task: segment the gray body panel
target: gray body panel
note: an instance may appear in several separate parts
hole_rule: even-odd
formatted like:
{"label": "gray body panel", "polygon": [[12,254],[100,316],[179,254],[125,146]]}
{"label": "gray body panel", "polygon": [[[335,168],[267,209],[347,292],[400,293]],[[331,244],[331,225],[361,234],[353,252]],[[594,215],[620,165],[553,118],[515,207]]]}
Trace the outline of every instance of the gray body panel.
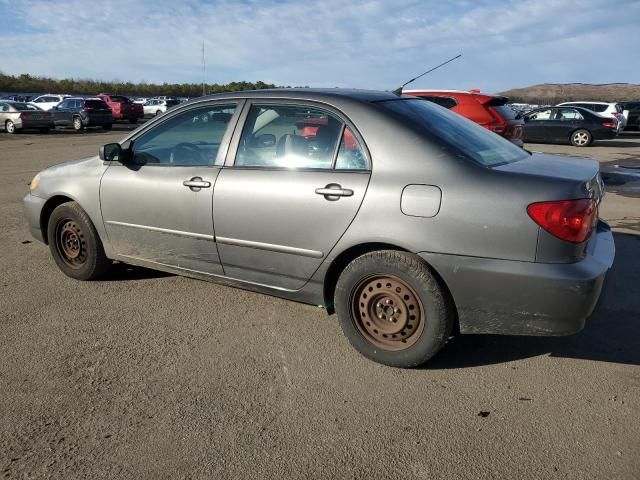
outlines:
{"label": "gray body panel", "polygon": [[[121,141],[123,145],[154,126],[194,106],[239,100],[237,125],[232,122],[219,152],[220,167],[140,167],[137,171],[121,164],[93,159],[56,166],[41,173],[41,186],[24,203],[31,231],[40,239],[36,227],[43,208],[41,200],[62,194],[78,202],[94,222],[109,257],[134,264],[229,284],[312,304],[331,305],[326,283],[333,263],[349,252],[369,248],[396,248],[419,254],[442,277],[459,311],[461,330],[467,333],[569,333],[579,328],[594,306],[605,274],[613,260],[613,243],[606,228],[581,245],[560,241],[540,229],[526,214],[527,205],[538,201],[577,198],[601,198],[603,192],[598,181],[597,163],[538,154],[507,165],[486,168],[456,154],[386,114],[375,101],[397,98],[385,92],[288,90],[231,93],[195,100],[145,124]],[[240,129],[250,100],[314,103],[338,113],[365,143],[371,171],[300,170],[233,167]],[[314,193],[331,183],[353,190],[353,195],[335,199]],[[213,186],[194,193],[182,185],[183,180],[196,176],[208,179]],[[570,292],[571,297],[550,295],[551,291]],[[518,295],[515,285],[532,290]],[[562,307],[568,300],[573,306],[563,314]]]}

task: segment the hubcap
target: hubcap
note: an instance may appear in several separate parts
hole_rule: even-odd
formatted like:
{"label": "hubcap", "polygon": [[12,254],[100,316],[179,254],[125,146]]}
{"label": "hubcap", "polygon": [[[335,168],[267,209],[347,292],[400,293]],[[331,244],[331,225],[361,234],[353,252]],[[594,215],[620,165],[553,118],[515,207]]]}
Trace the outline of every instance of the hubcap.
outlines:
{"label": "hubcap", "polygon": [[577,132],[579,133],[574,134],[574,139],[575,143],[580,145],[584,145],[586,144],[588,140],[588,136],[586,133],[582,132]]}
{"label": "hubcap", "polygon": [[424,329],[425,317],[423,305],[416,293],[403,281],[393,275],[374,275],[363,280],[357,285],[352,294],[352,319],[360,332],[367,340],[382,349],[390,351],[398,351],[408,348],[416,342]]}
{"label": "hubcap", "polygon": [[11,122],[7,122],[6,128],[9,133],[13,133],[15,130],[15,125]]}
{"label": "hubcap", "polygon": [[56,246],[61,258],[65,263],[74,268],[78,268],[86,262],[87,254],[86,242],[82,231],[76,223],[70,219],[60,220],[56,229]]}

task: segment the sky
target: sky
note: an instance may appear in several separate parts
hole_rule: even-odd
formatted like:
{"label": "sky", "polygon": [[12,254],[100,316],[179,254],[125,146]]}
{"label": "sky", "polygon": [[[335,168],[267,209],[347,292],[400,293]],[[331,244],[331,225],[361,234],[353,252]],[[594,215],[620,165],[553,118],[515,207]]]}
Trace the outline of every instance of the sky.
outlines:
{"label": "sky", "polygon": [[640,83],[640,0],[472,0],[361,0],[244,0],[0,0],[0,72],[7,74],[26,73],[60,78],[87,78],[139,82],[202,83],[202,44],[205,48],[207,83],[226,83],[232,81],[262,81],[279,85],[394,89],[425,70],[461,53],[463,57],[413,83],[412,88],[480,89],[489,93],[541,83],[604,83],[617,82]]}

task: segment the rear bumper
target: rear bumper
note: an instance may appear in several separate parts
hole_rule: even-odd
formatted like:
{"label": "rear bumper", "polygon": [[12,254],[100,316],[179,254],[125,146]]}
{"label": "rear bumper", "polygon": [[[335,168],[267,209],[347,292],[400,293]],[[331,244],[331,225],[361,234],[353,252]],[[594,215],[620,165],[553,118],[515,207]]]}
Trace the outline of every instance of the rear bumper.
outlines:
{"label": "rear bumper", "polygon": [[22,119],[14,122],[16,128],[21,129],[28,129],[49,128],[53,128],[54,124],[52,119],[35,120],[29,119]]}
{"label": "rear bumper", "polygon": [[525,262],[424,253],[418,254],[435,268],[449,288],[458,311],[461,333],[529,335],[566,335],[578,332],[583,328],[586,320],[593,312],[601,292],[605,277],[614,260],[615,248],[612,234],[607,224],[600,221],[597,231],[589,241],[585,257],[580,262],[558,264]]}
{"label": "rear bumper", "polygon": [[595,140],[599,140],[612,139],[617,137],[618,135],[618,130],[610,129],[599,129],[601,130],[596,130],[592,132],[593,134],[593,139]]}
{"label": "rear bumper", "polygon": [[23,198],[23,205],[25,217],[31,235],[38,241],[45,243],[44,237],[41,228],[40,221],[42,209],[45,203],[45,200],[29,193]]}

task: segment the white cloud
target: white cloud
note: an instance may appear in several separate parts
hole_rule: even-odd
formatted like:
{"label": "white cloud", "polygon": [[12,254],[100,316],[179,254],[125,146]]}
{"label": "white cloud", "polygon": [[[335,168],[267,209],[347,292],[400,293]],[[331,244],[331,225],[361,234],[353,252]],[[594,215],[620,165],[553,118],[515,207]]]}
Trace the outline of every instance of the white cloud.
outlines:
{"label": "white cloud", "polygon": [[579,81],[590,82],[637,81],[640,71],[632,46],[639,42],[640,1],[618,1],[614,10],[608,0],[569,0],[450,2],[401,0],[385,1],[243,1],[220,0],[215,2],[154,0],[89,2],[82,0],[10,2],[0,0],[0,11],[6,11],[13,28],[0,31],[0,69],[7,73],[30,73],[64,77],[82,77],[161,82],[201,82],[200,50],[203,40],[206,46],[207,81],[221,83],[236,80],[260,80],[286,85],[349,86],[368,88],[393,88],[423,70],[461,52],[464,58],[419,81],[418,85],[445,88],[479,88],[490,91],[542,82]]}

